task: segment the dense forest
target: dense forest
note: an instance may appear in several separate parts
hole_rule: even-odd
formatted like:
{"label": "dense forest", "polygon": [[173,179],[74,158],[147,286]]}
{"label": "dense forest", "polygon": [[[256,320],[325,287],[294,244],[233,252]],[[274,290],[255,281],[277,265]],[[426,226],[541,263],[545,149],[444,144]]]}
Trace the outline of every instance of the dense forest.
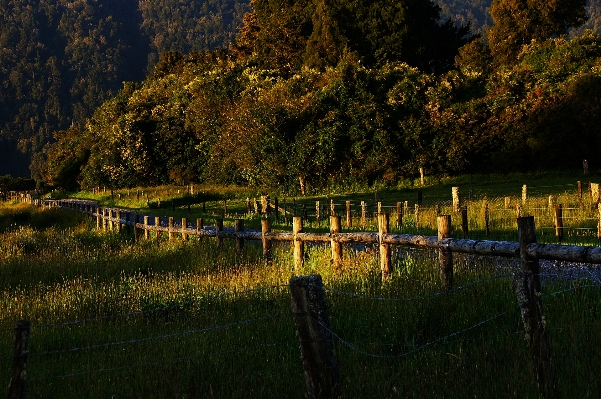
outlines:
{"label": "dense forest", "polygon": [[69,188],[103,185],[112,187],[205,181],[257,185],[279,185],[289,190],[305,191],[336,184],[393,184],[398,178],[414,176],[421,167],[431,174],[524,170],[552,168],[576,168],[583,158],[592,158],[600,149],[601,44],[597,33],[600,5],[577,0],[526,2],[518,0],[472,1],[382,0],[367,2],[356,0],[254,0],[250,3],[218,1],[98,2],[85,1],[31,2],[0,1],[3,19],[11,18],[12,37],[6,24],[1,24],[3,92],[0,140],[11,140],[33,155],[32,176],[48,184]]}
{"label": "dense forest", "polygon": [[35,154],[39,154],[45,144],[52,140],[53,132],[71,126],[83,126],[86,120],[102,102],[114,96],[123,86],[122,81],[142,81],[160,53],[172,50],[186,52],[226,47],[232,40],[245,12],[249,11],[248,1],[224,0],[193,1],[83,0],[0,0],[0,75],[2,84],[0,96],[0,174],[29,175],[29,162],[34,155],[34,175],[39,174]]}

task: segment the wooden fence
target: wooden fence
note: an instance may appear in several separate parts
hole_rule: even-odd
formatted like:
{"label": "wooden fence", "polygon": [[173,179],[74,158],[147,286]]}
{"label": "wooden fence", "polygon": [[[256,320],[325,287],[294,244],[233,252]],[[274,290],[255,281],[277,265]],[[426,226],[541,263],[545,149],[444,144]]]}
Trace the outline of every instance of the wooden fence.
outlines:
{"label": "wooden fence", "polygon": [[342,252],[344,244],[375,244],[379,246],[380,267],[383,281],[391,277],[392,267],[390,245],[433,249],[439,251],[439,265],[442,284],[445,289],[453,288],[453,253],[460,253],[488,256],[516,258],[521,260],[522,266],[514,281],[514,289],[521,308],[522,318],[534,360],[537,381],[548,390],[553,390],[553,378],[550,368],[549,345],[545,337],[541,302],[540,265],[540,259],[571,262],[601,264],[601,246],[577,246],[553,244],[541,244],[537,242],[533,216],[517,217],[518,242],[450,238],[451,215],[441,215],[437,217],[438,236],[430,236],[389,233],[390,216],[386,213],[378,213],[378,232],[342,232],[341,217],[337,215],[330,216],[330,233],[304,232],[303,217],[294,215],[292,232],[272,232],[270,219],[263,219],[261,231],[248,230],[244,228],[244,219],[236,219],[234,228],[224,228],[222,219],[217,219],[214,226],[204,226],[203,219],[199,218],[195,223],[188,222],[186,218],[176,221],[173,217],[163,218],[116,209],[103,208],[91,202],[67,200],[53,200],[38,203],[42,206],[68,208],[89,214],[95,218],[98,229],[114,229],[118,231],[125,227],[131,229],[136,239],[149,239],[152,231],[157,239],[164,233],[172,240],[179,236],[185,241],[192,235],[203,237],[215,237],[219,246],[224,238],[235,239],[238,251],[244,247],[244,240],[262,240],[265,259],[270,262],[272,241],[292,241],[296,271],[302,270],[305,257],[304,244],[308,242],[330,244],[332,264],[337,270],[342,270]]}

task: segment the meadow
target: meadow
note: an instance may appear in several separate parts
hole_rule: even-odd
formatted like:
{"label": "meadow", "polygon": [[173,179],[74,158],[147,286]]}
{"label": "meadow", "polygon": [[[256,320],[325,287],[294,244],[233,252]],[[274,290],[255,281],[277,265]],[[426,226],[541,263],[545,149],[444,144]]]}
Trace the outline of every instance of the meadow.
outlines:
{"label": "meadow", "polygon": [[[288,285],[291,276],[320,274],[324,282],[340,376],[343,397],[462,398],[466,397],[545,398],[545,392],[537,384],[512,281],[521,264],[518,260],[454,254],[455,289],[445,292],[441,285],[437,251],[394,247],[392,278],[382,283],[376,246],[344,246],[342,272],[331,269],[329,246],[309,245],[303,270],[295,270],[289,244],[274,244],[272,263],[264,262],[261,245],[248,242],[241,252],[227,239],[220,249],[213,239],[135,241],[130,234],[96,230],[95,220],[66,209],[39,209],[25,204],[1,203],[0,214],[0,383],[7,388],[11,376],[13,329],[19,319],[32,322],[27,377],[27,398],[166,398],[307,397]],[[373,209],[376,199],[391,206],[398,201],[414,201],[420,188],[424,201],[418,225],[409,213],[401,232],[435,235],[436,204],[443,213],[450,213],[450,187],[459,185],[470,212],[470,237],[517,241],[514,205],[520,201],[522,184],[528,184],[530,197],[522,213],[535,215],[539,242],[554,242],[554,233],[546,231],[553,219],[548,207],[549,195],[566,208],[566,242],[596,246],[598,213],[587,196],[580,205],[575,193],[576,176],[518,176],[504,179],[480,177],[428,182],[423,188],[416,184],[364,193],[319,193],[314,197],[293,200],[315,210],[315,202],[369,201]],[[597,266],[543,262],[541,277],[546,332],[551,348],[556,397],[597,398],[601,390],[597,369],[601,361],[601,283]],[[225,216],[226,224],[242,216],[247,227],[257,226],[261,216],[246,214],[245,200],[266,193],[198,186],[193,196],[186,187],[165,187],[104,193],[77,193],[75,197],[167,216],[210,219]],[[490,237],[485,237],[482,209],[487,202],[492,216]],[[326,223],[308,219],[307,230],[327,231]],[[273,224],[275,231],[291,228],[285,216]],[[504,197],[511,196],[512,209],[505,208]],[[462,236],[454,216],[454,236]],[[224,215],[222,200],[227,199],[228,214]],[[354,221],[355,231],[365,227]],[[151,193],[147,199],[137,191]],[[365,228],[374,229],[373,220]]]}

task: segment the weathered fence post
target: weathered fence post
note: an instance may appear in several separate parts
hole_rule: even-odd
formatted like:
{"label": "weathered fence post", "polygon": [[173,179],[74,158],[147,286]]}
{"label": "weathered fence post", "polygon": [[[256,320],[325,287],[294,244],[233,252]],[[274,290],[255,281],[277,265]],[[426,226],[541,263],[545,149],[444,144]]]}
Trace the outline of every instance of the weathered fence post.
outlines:
{"label": "weathered fence post", "polygon": [[467,206],[463,206],[461,210],[462,222],[462,232],[463,238],[467,238],[469,234],[468,215],[468,208]]}
{"label": "weathered fence post", "polygon": [[122,227],[121,216],[121,212],[120,210],[116,210],[116,217],[117,221],[116,223],[117,229],[117,233],[121,233]]}
{"label": "weathered fence post", "polygon": [[524,184],[522,187],[522,203],[525,204],[526,204],[527,200],[527,185]]}
{"label": "weathered fence post", "polygon": [[303,267],[304,263],[304,242],[300,240],[297,235],[303,232],[303,218],[296,216],[293,219],[293,229],[294,251],[294,262],[295,270],[299,270]]}
{"label": "weathered fence post", "polygon": [[342,269],[342,244],[335,239],[335,235],[341,232],[341,221],[339,216],[333,215],[330,218],[330,224],[331,246],[331,257],[332,265],[335,271],[340,272]]}
{"label": "weathered fence post", "polygon": [[490,217],[489,204],[485,202],[484,207],[485,229],[485,233],[487,237],[490,236]]}
{"label": "weathered fence post", "polygon": [[188,240],[188,234],[186,233],[187,227],[187,218],[182,218],[181,220],[182,240],[185,244]]}
{"label": "weathered fence post", "polygon": [[294,318],[300,343],[302,361],[308,394],[308,398],[314,399],[329,398],[336,398],[340,396],[339,387],[339,373],[336,361],[328,311],[321,276],[316,275],[304,277],[292,277],[289,282]]}
{"label": "weathered fence post", "polygon": [[384,237],[389,231],[389,217],[387,213],[383,213],[378,216],[378,225],[379,233],[378,237],[379,245],[380,262],[383,281],[387,280],[391,272],[391,260],[390,245],[384,242]]}
{"label": "weathered fence post", "polygon": [[321,218],[320,210],[321,208],[320,206],[320,202],[318,201],[316,201],[315,206],[315,220],[319,226]]}
{"label": "weathered fence post", "polygon": [[155,237],[158,243],[158,240],[159,242],[161,236],[161,232],[159,229],[160,225],[161,227],[160,217],[156,216],[155,219]]}
{"label": "weathered fence post", "polygon": [[261,219],[262,235],[262,242],[263,254],[266,264],[271,264],[272,245],[271,240],[266,238],[266,234],[271,232],[271,221],[268,219]]}
{"label": "weathered fence post", "polygon": [[169,217],[168,220],[168,233],[169,241],[170,241],[174,240],[175,236],[174,227],[174,219],[173,217]]}
{"label": "weathered fence post", "polygon": [[556,204],[555,207],[555,221],[556,237],[560,243],[563,239],[563,215],[562,204]]}
{"label": "weathered fence post", "polygon": [[529,244],[537,242],[535,229],[534,216],[517,218],[520,249],[520,254],[522,261],[522,270],[514,276],[514,286],[520,307],[527,339],[532,353],[538,385],[546,391],[545,397],[555,397],[554,379],[551,368],[551,362],[550,348],[545,335],[542,313],[540,275],[540,267],[538,259],[528,256],[527,248]]}
{"label": "weathered fence post", "polygon": [[223,238],[222,238],[220,233],[223,231],[223,219],[216,219],[215,222],[216,233],[216,237],[217,247],[220,248],[222,247],[223,242]]}
{"label": "weathered fence post", "polygon": [[[443,289],[449,290],[452,289],[453,283],[453,259],[452,252],[446,248],[440,247],[439,252],[439,263],[441,278]],[[451,215],[442,215],[437,217],[438,239],[439,241],[445,238],[449,238],[451,234]]]}
{"label": "weathered fence post", "polygon": [[522,206],[520,204],[516,204],[516,214],[517,218],[521,218],[522,216]]}
{"label": "weathered fence post", "polygon": [[352,228],[352,216],[351,203],[350,201],[346,201],[346,222],[347,228]]}
{"label": "weathered fence post", "polygon": [[247,214],[251,215],[251,202],[249,197],[247,197],[246,200],[246,204]]}
{"label": "weathered fence post", "polygon": [[98,207],[96,207],[96,229],[99,230],[101,229],[102,222],[101,211],[102,209]]}
{"label": "weathered fence post", "polygon": [[238,237],[238,233],[240,233],[244,231],[244,220],[242,219],[235,219],[235,223],[236,241],[236,249],[239,253],[243,250],[244,244],[244,239]]}
{"label": "weathered fence post", "polygon": [[452,187],[452,195],[453,211],[456,213],[460,212],[461,208],[461,200],[460,196],[459,187]]}
{"label": "weathered fence post", "polygon": [[589,173],[589,169],[588,162],[585,158],[583,161],[583,174],[586,175]]}
{"label": "weathered fence post", "polygon": [[361,220],[362,228],[365,229],[366,227],[366,205],[365,201],[361,201]]}
{"label": "weathered fence post", "polygon": [[28,355],[28,343],[30,332],[30,322],[22,320],[17,323],[17,325],[14,331],[13,372],[9,387],[8,398],[11,399],[24,399],[26,391],[26,370]]}
{"label": "weathered fence post", "polygon": [[[149,216],[145,215],[143,219],[144,227],[144,236],[145,240],[149,240],[150,236],[150,233],[148,228],[149,222]],[[137,214],[135,214],[134,218],[134,223],[137,224],[137,218],[138,220]],[[136,229],[134,226],[134,234],[137,238],[137,234],[138,234]]]}

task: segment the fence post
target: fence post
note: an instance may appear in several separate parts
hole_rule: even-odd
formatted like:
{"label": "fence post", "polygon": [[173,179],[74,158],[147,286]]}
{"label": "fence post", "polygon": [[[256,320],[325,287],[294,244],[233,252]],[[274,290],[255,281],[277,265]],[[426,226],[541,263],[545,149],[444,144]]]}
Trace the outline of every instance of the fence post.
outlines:
{"label": "fence post", "polygon": [[161,224],[160,221],[160,217],[156,216],[155,219],[155,237],[158,243],[158,240],[159,242],[161,235],[161,231],[157,228],[159,228]]}
{"label": "fence post", "polygon": [[581,181],[577,181],[577,193],[579,205],[580,208],[582,205],[582,183]]}
{"label": "fence post", "polygon": [[599,184],[597,183],[592,183],[590,184],[591,190],[591,197],[593,205],[593,207],[597,207],[597,203],[598,205],[600,201],[600,197]]}
{"label": "fence post", "polygon": [[174,229],[174,219],[173,217],[169,217],[168,220],[168,233],[169,241],[170,241],[174,240],[175,236]]}
{"label": "fence post", "polygon": [[563,239],[563,217],[562,204],[556,204],[555,207],[555,219],[556,237],[560,243]]}
{"label": "fence post", "polygon": [[400,229],[403,227],[403,207],[401,202],[397,202],[396,208],[397,218],[397,228]]}
{"label": "fence post", "polygon": [[121,217],[121,212],[120,210],[116,210],[116,215],[117,223],[116,221],[117,229],[117,233],[121,233],[122,228]]}
{"label": "fence post", "polygon": [[468,215],[468,208],[467,206],[463,206],[461,210],[462,222],[462,232],[463,238],[467,238],[469,234]]}
{"label": "fence post", "polygon": [[188,236],[186,232],[187,228],[187,218],[182,218],[181,221],[182,236],[182,240],[184,243],[188,241]]}
{"label": "fence post", "polygon": [[522,187],[522,203],[525,204],[526,204],[527,200],[527,185],[524,184]]}
{"label": "fence post", "polygon": [[101,213],[102,208],[98,207],[96,207],[96,229],[99,230],[101,229],[102,220]]}
{"label": "fence post", "polygon": [[361,220],[362,228],[365,229],[366,227],[366,205],[365,201],[361,201]]}
{"label": "fence post", "polygon": [[390,245],[384,242],[384,235],[389,233],[389,217],[387,213],[383,213],[378,215],[378,224],[379,234],[378,238],[379,244],[380,261],[382,276],[383,281],[387,280],[391,272],[391,262]]}
{"label": "fence post", "polygon": [[[144,216],[144,236],[145,240],[148,240],[150,235],[148,227],[149,223],[149,216]],[[137,223],[137,213],[134,217],[134,223]],[[136,236],[137,234],[136,229],[134,226],[134,230]]]}
{"label": "fence post", "polygon": [[540,275],[540,267],[538,259],[529,257],[527,253],[527,245],[537,242],[535,229],[534,216],[517,218],[520,249],[520,254],[522,261],[522,270],[514,276],[514,285],[521,311],[522,319],[533,358],[538,386],[545,390],[545,397],[555,397],[554,379],[551,368],[550,359],[550,348],[545,335],[542,313]]}
{"label": "fence post", "polygon": [[460,212],[461,208],[461,203],[460,196],[459,187],[452,187],[452,193],[453,211],[456,213]]}
{"label": "fence post", "polygon": [[244,244],[244,239],[238,237],[238,233],[245,231],[244,230],[244,220],[242,219],[235,219],[235,223],[236,241],[236,249],[239,253],[243,250]]}
{"label": "fence post", "polygon": [[220,248],[222,247],[223,239],[220,235],[220,234],[223,230],[223,219],[216,219],[215,221],[216,227],[216,235],[217,247]]}
{"label": "fence post", "polygon": [[201,237],[201,232],[204,228],[203,218],[197,218],[196,221],[196,229],[199,240]]}
{"label": "fence post", "polygon": [[350,201],[346,201],[346,220],[347,228],[352,228],[352,216],[351,203]]}
{"label": "fence post", "polygon": [[601,204],[599,204],[598,207],[598,218],[599,216],[598,223],[598,239],[601,240]]}
{"label": "fence post", "polygon": [[26,390],[26,370],[28,355],[28,343],[30,332],[30,322],[22,320],[17,323],[17,325],[14,331],[13,372],[9,387],[8,399],[24,399]]}
{"label": "fence post", "polygon": [[419,204],[415,204],[415,208],[414,212],[415,216],[415,227],[417,231],[419,228],[419,212],[420,206]]}
{"label": "fence post", "polygon": [[295,216],[293,219],[293,228],[294,250],[294,262],[295,270],[299,270],[303,267],[304,263],[304,242],[298,239],[297,234],[303,232],[303,218]]}
{"label": "fence post", "polygon": [[266,239],[266,234],[271,232],[271,221],[268,219],[261,219],[262,236],[262,240],[263,254],[266,264],[271,264],[272,244],[270,239]]}
{"label": "fence post", "polygon": [[315,206],[315,220],[319,226],[321,217],[320,210],[320,202],[318,201],[316,201]]}
{"label": "fence post", "polygon": [[510,208],[511,198],[512,197],[505,197],[505,209],[509,209]]}
{"label": "fence post", "polygon": [[340,272],[342,269],[342,244],[334,239],[335,235],[341,232],[341,221],[339,216],[333,215],[330,218],[330,224],[331,246],[331,257],[332,265],[335,271]]}
{"label": "fence post", "polygon": [[485,222],[485,233],[487,237],[490,236],[490,217],[489,204],[487,203],[486,202],[484,206]]}
{"label": "fence post", "polygon": [[[443,289],[449,290],[452,289],[453,283],[453,259],[452,252],[446,248],[440,247],[439,250],[439,263],[441,278]],[[437,218],[438,239],[439,241],[445,238],[449,238],[451,234],[451,215],[442,215]]]}
{"label": "fence post", "polygon": [[291,277],[289,284],[294,317],[300,343],[302,361],[309,398],[319,399],[324,398],[335,398],[340,396],[339,389],[339,373],[335,356],[329,317],[321,275]]}

